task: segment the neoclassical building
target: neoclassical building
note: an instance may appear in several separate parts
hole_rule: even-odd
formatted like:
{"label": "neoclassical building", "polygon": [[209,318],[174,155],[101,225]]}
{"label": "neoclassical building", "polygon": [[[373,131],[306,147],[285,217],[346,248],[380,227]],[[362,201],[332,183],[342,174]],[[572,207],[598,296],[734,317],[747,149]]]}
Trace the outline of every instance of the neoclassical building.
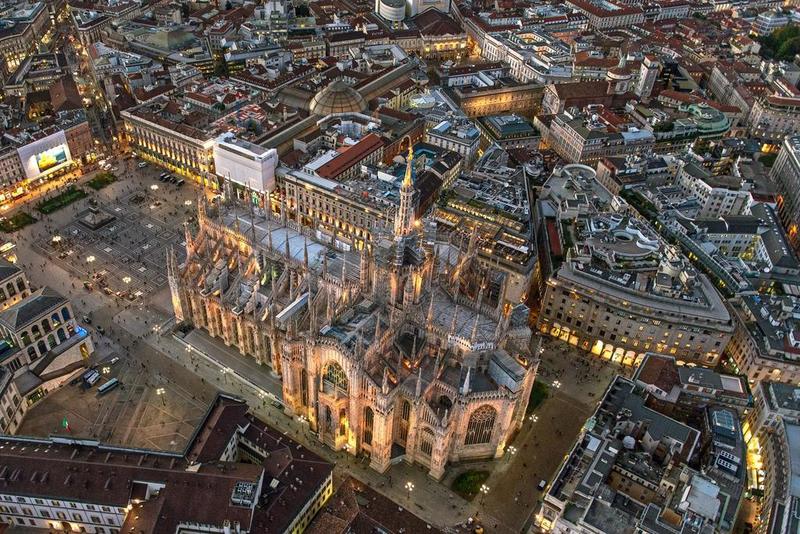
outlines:
{"label": "neoclassical building", "polygon": [[347,251],[309,237],[284,214],[260,214],[232,205],[212,209],[200,202],[197,233],[186,231],[187,260],[178,266],[174,254],[169,254],[169,278],[176,318],[201,328],[281,376],[286,413],[308,423],[319,439],[331,448],[369,456],[372,467],[382,473],[396,460],[422,464],[433,478],[442,478],[447,462],[498,457],[523,422],[538,363],[537,353],[530,355],[531,331],[527,325],[527,308],[505,299],[506,279],[501,270],[478,264],[478,234],[458,246],[438,238],[432,224],[414,219],[415,192],[409,154],[392,233]]}

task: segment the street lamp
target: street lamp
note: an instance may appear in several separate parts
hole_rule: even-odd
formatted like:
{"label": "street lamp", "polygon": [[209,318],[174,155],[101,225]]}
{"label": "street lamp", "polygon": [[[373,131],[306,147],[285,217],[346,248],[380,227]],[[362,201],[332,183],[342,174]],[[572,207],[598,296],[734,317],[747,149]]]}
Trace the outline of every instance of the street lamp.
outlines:
{"label": "street lamp", "polygon": [[512,456],[513,456],[516,454],[517,450],[518,449],[514,446],[509,446],[507,449],[509,454]]}
{"label": "street lamp", "polygon": [[91,255],[87,257],[86,260],[88,263],[92,263],[96,260],[95,256]]}
{"label": "street lamp", "polygon": [[107,375],[108,374],[110,373],[110,367],[106,366],[102,368],[102,373]]}
{"label": "street lamp", "polygon": [[165,406],[165,396],[164,398],[165,393],[165,389],[162,387],[156,389],[156,394],[160,397],[162,401],[162,405]]}
{"label": "street lamp", "polygon": [[151,190],[156,191],[160,188],[159,187],[157,184],[152,184],[150,187]]}
{"label": "street lamp", "polygon": [[407,481],[409,482],[406,482],[405,487],[408,492],[408,496],[409,504],[410,506],[411,500],[411,494],[415,486],[414,485],[411,481]]}
{"label": "street lamp", "polygon": [[481,500],[480,502],[482,506],[483,504],[486,493],[487,495],[490,489],[488,485],[484,484],[482,484],[480,488],[481,496]]}
{"label": "street lamp", "polygon": [[221,368],[220,371],[222,373],[225,380],[226,384],[228,383],[227,375],[229,371],[228,368]]}
{"label": "street lamp", "polygon": [[126,276],[122,278],[122,281],[127,284],[130,284],[131,280],[132,281],[131,277],[127,276]]}
{"label": "street lamp", "polygon": [[59,235],[54,235],[52,238],[52,242],[55,244],[60,243],[62,239],[63,238]]}

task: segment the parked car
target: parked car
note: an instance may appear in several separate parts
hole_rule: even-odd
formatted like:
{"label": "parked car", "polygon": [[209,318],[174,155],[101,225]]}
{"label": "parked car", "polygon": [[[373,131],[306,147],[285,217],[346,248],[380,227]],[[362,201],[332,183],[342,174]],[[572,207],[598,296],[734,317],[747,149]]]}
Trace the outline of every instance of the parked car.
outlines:
{"label": "parked car", "polygon": [[147,167],[147,163],[145,162],[142,162],[138,163],[138,168],[142,169],[143,168]]}
{"label": "parked car", "polygon": [[100,325],[98,325],[95,327],[98,333],[103,334],[105,333],[105,329]]}
{"label": "parked car", "polygon": [[91,318],[87,315],[83,315],[82,320],[83,322],[87,324],[91,324],[92,322]]}

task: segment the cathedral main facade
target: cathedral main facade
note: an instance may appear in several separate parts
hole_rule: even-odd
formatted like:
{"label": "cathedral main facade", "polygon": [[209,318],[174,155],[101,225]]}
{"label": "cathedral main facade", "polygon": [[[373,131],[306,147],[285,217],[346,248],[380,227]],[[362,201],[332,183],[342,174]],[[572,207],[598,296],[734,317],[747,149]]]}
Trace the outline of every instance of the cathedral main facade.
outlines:
{"label": "cathedral main facade", "polygon": [[186,261],[179,265],[172,251],[168,255],[168,273],[176,319],[200,328],[280,376],[286,413],[308,423],[320,441],[335,449],[369,457],[371,467],[383,473],[394,461],[422,464],[433,478],[442,478],[447,462],[502,456],[509,439],[522,425],[538,364],[538,351],[530,352],[531,336],[525,307],[505,299],[505,275],[479,256],[480,241],[474,231],[468,243],[454,244],[438,235],[432,223],[414,219],[414,191],[409,154],[393,231],[349,250],[312,239],[285,214],[260,216],[234,205],[211,207],[201,202],[198,208],[198,231],[186,230]]}

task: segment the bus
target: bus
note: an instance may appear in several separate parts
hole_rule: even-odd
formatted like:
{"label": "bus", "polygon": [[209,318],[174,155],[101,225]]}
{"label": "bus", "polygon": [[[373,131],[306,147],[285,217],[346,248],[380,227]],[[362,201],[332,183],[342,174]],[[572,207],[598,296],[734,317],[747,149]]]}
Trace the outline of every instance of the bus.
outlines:
{"label": "bus", "polygon": [[85,383],[87,387],[87,388],[93,386],[100,378],[100,374],[95,370],[93,370],[88,376],[84,378]]}
{"label": "bus", "polygon": [[121,384],[117,378],[112,378],[104,384],[98,388],[98,395],[101,396],[111,391]]}

